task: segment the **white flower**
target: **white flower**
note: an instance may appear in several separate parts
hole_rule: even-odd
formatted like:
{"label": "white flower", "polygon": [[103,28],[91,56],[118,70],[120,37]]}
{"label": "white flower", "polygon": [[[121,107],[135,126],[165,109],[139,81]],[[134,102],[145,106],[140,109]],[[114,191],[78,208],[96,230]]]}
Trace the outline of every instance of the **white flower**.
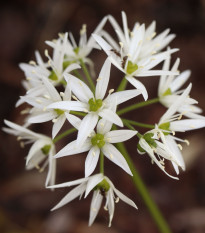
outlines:
{"label": "white flower", "polygon": [[[91,68],[93,68],[93,64],[92,60],[88,58],[88,56],[94,48],[99,49],[99,47],[93,38],[94,37],[90,37],[87,41],[87,35],[86,30],[87,32],[86,26],[84,23],[80,32],[80,38],[78,46],[77,44],[72,34],[73,33],[69,33],[69,39],[66,38],[66,40],[64,50],[64,64],[69,64],[73,62],[75,62],[79,63],[80,60],[83,60],[84,62],[89,64]],[[63,41],[64,36],[63,34],[59,34],[59,38],[58,40],[50,41],[46,41],[47,44],[52,47],[55,51],[58,46],[59,41]],[[93,33],[95,33],[100,34],[102,29],[107,21],[107,17],[104,17],[97,27],[94,31]]]}
{"label": "white flower", "polygon": [[85,141],[88,136],[93,130],[98,122],[98,118],[100,117],[117,125],[122,127],[123,124],[120,118],[116,113],[116,106],[142,93],[138,90],[130,90],[113,93],[110,92],[107,98],[104,98],[106,93],[110,76],[110,70],[111,64],[109,60],[107,59],[104,64],[98,77],[97,82],[96,89],[94,95],[86,84],[80,80],[69,74],[66,77],[68,84],[71,88],[71,91],[74,93],[76,101],[64,101],[58,102],[51,104],[48,108],[67,110],[79,111],[87,113],[87,114],[83,119],[79,128],[77,141],[79,146]]}
{"label": "white flower", "polygon": [[[182,146],[175,141],[183,142],[187,143],[189,146],[189,142],[174,136],[176,132],[183,132],[204,127],[205,127],[205,119],[200,118],[192,119],[187,119],[181,120],[182,116],[181,114],[175,114],[180,108],[187,99],[191,89],[191,83],[179,97],[174,102],[160,119],[159,123],[155,127],[155,129],[149,131],[140,139],[139,143],[140,147],[138,147],[138,151],[142,153],[146,151],[150,156],[153,162],[154,162],[168,175],[173,178],[176,178],[169,175],[165,170],[165,166],[164,159],[170,160],[177,174],[179,174],[179,166],[185,171],[185,164],[180,150],[182,150]],[[157,158],[155,155],[156,152]]]}
{"label": "white flower", "polygon": [[[29,169],[37,168],[41,173],[45,168],[47,165],[48,167],[48,172],[45,185],[54,185],[55,183],[56,171],[56,159],[52,157],[54,156],[56,152],[55,150],[55,146],[52,141],[52,139],[44,135],[32,132],[32,131],[24,127],[18,125],[9,121],[5,120],[5,124],[11,128],[3,128],[4,131],[10,134],[17,136],[17,140],[21,141],[21,146],[24,146],[24,144],[28,144],[33,143],[33,144],[30,149],[26,158],[26,169],[31,170]],[[44,162],[41,168],[40,164],[44,161]],[[25,140],[26,142],[24,143],[20,140]]]}
{"label": "white flower", "polygon": [[[181,73],[181,74],[177,76],[171,75],[161,75],[158,90],[158,95],[160,99],[160,101],[164,106],[168,108],[176,101],[179,96],[184,90],[180,90],[180,89],[185,83],[189,78],[191,73],[190,70],[186,70]],[[197,101],[189,97],[185,99],[185,100],[177,110],[177,111],[190,118],[203,118],[205,117],[199,115],[202,111],[202,109],[197,106],[193,105],[198,103],[197,102]],[[170,57],[168,57],[165,61],[163,67],[163,71],[169,70],[170,64]],[[180,61],[178,58],[170,71],[177,72]]]}
{"label": "white flower", "polygon": [[80,147],[79,145],[78,147],[77,140],[71,142],[58,152],[55,156],[55,158],[76,154],[84,152],[89,151],[89,152],[86,158],[85,165],[85,175],[86,177],[92,174],[95,169],[97,165],[98,159],[99,161],[100,152],[102,153],[110,160],[120,167],[129,174],[132,175],[132,174],[128,165],[122,154],[117,150],[115,146],[111,144],[125,141],[131,138],[136,135],[137,131],[127,130],[114,130],[110,131],[113,124],[102,119],[97,123],[97,133],[93,132],[91,134]]}
{"label": "white flower", "polygon": [[176,76],[177,72],[173,72],[160,70],[151,70],[156,66],[164,60],[172,53],[176,52],[178,49],[174,49],[167,51],[159,53],[175,36],[173,35],[168,35],[169,31],[168,29],[156,37],[154,39],[155,33],[155,22],[152,23],[146,30],[144,25],[135,24],[133,30],[130,32],[127,25],[127,20],[126,16],[124,12],[122,12],[123,27],[123,31],[113,17],[109,15],[109,19],[115,30],[119,39],[119,43],[115,42],[114,40],[108,33],[104,32],[103,35],[107,42],[100,36],[96,34],[92,35],[109,57],[110,61],[120,70],[126,74],[126,78],[132,85],[141,90],[146,101],[147,98],[147,93],[146,89],[143,84],[133,77],[140,76],[153,76],[165,74],[172,74]]}
{"label": "white flower", "polygon": [[109,228],[111,225],[112,220],[114,215],[115,203],[117,203],[121,198],[121,200],[137,209],[137,207],[134,202],[127,197],[118,190],[115,187],[108,177],[107,177],[102,174],[97,174],[95,175],[73,181],[64,183],[49,187],[50,188],[54,188],[69,187],[74,185],[78,185],[78,186],[68,193],[52,210],[58,209],[59,208],[70,202],[74,199],[79,196],[81,198],[84,192],[85,192],[85,199],[91,191],[95,191],[93,193],[90,210],[89,225],[90,227],[92,225],[98,213],[102,203],[102,201],[104,197],[106,198],[106,202],[104,208],[106,210],[108,210],[109,214]]}
{"label": "white flower", "polygon": [[62,99],[65,100],[70,100],[71,98],[71,94],[70,87],[67,85],[64,93],[62,92],[59,93],[50,81],[46,78],[42,78],[42,83],[41,85],[45,87],[43,88],[46,90],[42,96],[38,96],[28,95],[21,97],[22,100],[33,106],[33,107],[30,111],[30,115],[28,116],[27,121],[29,123],[41,123],[46,122],[52,120],[54,124],[53,123],[52,134],[52,138],[54,138],[60,130],[65,122],[65,121],[67,117],[68,121],[72,123],[73,119],[77,117],[72,115],[67,112],[69,111],[65,112],[59,109],[53,109],[47,108],[47,106],[55,102],[61,101]]}

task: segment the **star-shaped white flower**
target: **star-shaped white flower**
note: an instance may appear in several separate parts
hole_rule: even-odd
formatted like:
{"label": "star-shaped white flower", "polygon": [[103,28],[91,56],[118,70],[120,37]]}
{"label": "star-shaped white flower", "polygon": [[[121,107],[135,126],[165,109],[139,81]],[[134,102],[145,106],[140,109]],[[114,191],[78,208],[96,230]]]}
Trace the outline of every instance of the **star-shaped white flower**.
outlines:
{"label": "star-shaped white flower", "polygon": [[79,196],[81,198],[84,192],[85,194],[85,198],[87,197],[90,192],[94,190],[90,209],[89,225],[90,227],[93,223],[98,213],[102,203],[102,201],[104,197],[106,198],[106,202],[104,208],[104,209],[108,210],[109,214],[109,228],[111,225],[111,223],[114,215],[115,205],[119,200],[120,199],[126,203],[132,206],[137,209],[137,207],[134,202],[127,197],[118,190],[115,187],[108,177],[107,177],[100,173],[92,176],[77,180],[56,185],[49,187],[50,188],[56,188],[69,187],[74,185],[78,185],[78,186],[68,193],[52,210],[55,210],[63,206]]}
{"label": "star-shaped white flower", "polygon": [[[183,157],[181,153],[182,148],[181,144],[176,143],[179,142],[186,142],[189,146],[189,142],[174,136],[176,132],[183,132],[205,127],[205,119],[199,118],[185,119],[181,120],[182,116],[181,114],[176,114],[184,103],[188,97],[191,89],[191,83],[185,90],[175,101],[163,115],[160,119],[159,123],[156,125],[155,129],[149,131],[140,139],[139,143],[140,147],[138,149],[139,152],[147,152],[150,156],[153,161],[168,175],[173,178],[176,178],[171,176],[165,171],[164,159],[170,160],[177,174],[179,174],[179,166],[185,171],[185,165]],[[157,158],[155,155],[156,152]]]}
{"label": "star-shaped white flower", "polygon": [[[17,140],[21,141],[21,145],[24,146],[24,143],[20,140],[26,140],[25,144],[32,143],[34,143],[33,144],[30,149],[26,158],[26,169],[30,170],[31,169],[36,168],[40,170],[38,171],[43,171],[47,165],[48,167],[48,172],[45,185],[47,186],[50,185],[54,185],[55,183],[56,171],[56,160],[53,156],[56,154],[55,146],[53,143],[52,139],[42,134],[39,134],[32,131],[22,126],[16,124],[9,121],[5,120],[5,124],[11,128],[3,128],[4,131],[10,134],[17,136]],[[40,164],[44,161],[43,165],[40,168]]]}
{"label": "star-shaped white flower", "polygon": [[153,76],[165,74],[167,75],[171,74],[175,75],[179,72],[174,72],[159,70],[154,70],[152,69],[164,60],[172,53],[176,52],[178,49],[174,49],[160,53],[159,51],[163,49],[174,37],[174,35],[166,35],[169,33],[169,29],[165,31],[155,38],[153,39],[155,32],[155,21],[146,30],[144,25],[135,24],[133,29],[130,33],[127,24],[127,20],[126,16],[124,12],[122,12],[123,26],[124,31],[122,31],[120,27],[112,16],[109,16],[109,19],[115,30],[118,36],[119,43],[115,42],[113,38],[107,33],[103,32],[104,40],[101,35],[93,34],[93,36],[98,43],[106,53],[113,65],[114,65],[120,70],[125,73],[127,80],[134,86],[141,91],[146,101],[148,95],[146,89],[142,83],[133,77],[146,76]]}
{"label": "star-shaped white flower", "polygon": [[110,70],[111,64],[108,58],[104,64],[100,72],[97,82],[96,89],[94,95],[86,84],[80,80],[70,74],[66,75],[66,79],[71,89],[75,96],[76,101],[64,101],[58,102],[51,104],[48,108],[67,110],[80,111],[88,114],[83,118],[79,128],[77,141],[79,145],[83,144],[87,137],[92,132],[96,125],[100,117],[119,126],[123,126],[122,120],[120,118],[116,113],[116,106],[142,93],[138,90],[129,90],[113,93],[104,98],[106,93],[110,76]]}
{"label": "star-shaped white flower", "polygon": [[54,138],[60,130],[65,122],[66,118],[72,125],[72,121],[75,120],[76,116],[69,114],[69,111],[66,112],[59,109],[51,109],[46,107],[54,102],[58,102],[62,100],[70,100],[71,98],[71,91],[69,86],[67,85],[64,92],[60,92],[60,94],[50,81],[46,78],[42,78],[42,83],[46,91],[44,95],[40,96],[34,96],[28,95],[21,97],[22,100],[33,106],[33,107],[30,111],[30,115],[28,116],[27,121],[29,123],[41,123],[46,122],[52,120],[54,124],[53,123],[52,134],[52,138]]}
{"label": "star-shaped white flower", "polygon": [[122,154],[111,144],[125,141],[131,138],[136,135],[137,131],[129,130],[112,130],[111,132],[112,123],[109,122],[103,119],[98,122],[96,133],[93,131],[90,135],[81,146],[78,145],[77,140],[71,142],[58,152],[55,156],[55,158],[72,155],[89,151],[85,163],[85,175],[86,177],[92,174],[96,167],[99,159],[100,153],[102,153],[110,160],[120,167],[129,174],[132,175],[132,174],[128,165]]}
{"label": "star-shaped white flower", "polygon": [[[181,93],[183,93],[184,89],[180,90],[180,89],[185,83],[189,78],[191,73],[190,70],[186,70],[181,73],[181,74],[177,76],[171,75],[161,75],[158,90],[158,95],[160,99],[160,101],[165,107],[169,108],[178,98]],[[199,103],[197,101],[189,97],[187,98],[186,98],[183,104],[179,107],[177,111],[190,118],[204,118],[203,116],[199,115],[202,111],[202,109],[195,105],[195,104]],[[165,61],[163,66],[163,70],[169,70],[171,57],[168,57]],[[179,69],[178,68],[180,61],[181,60],[177,59],[172,68],[171,71],[175,72]]]}

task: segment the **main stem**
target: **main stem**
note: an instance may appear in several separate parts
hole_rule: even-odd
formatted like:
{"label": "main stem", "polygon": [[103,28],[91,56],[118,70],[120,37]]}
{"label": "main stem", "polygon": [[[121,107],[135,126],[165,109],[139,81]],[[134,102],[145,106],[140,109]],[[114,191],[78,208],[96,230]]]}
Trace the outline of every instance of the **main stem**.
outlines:
{"label": "main stem", "polygon": [[153,218],[158,228],[161,233],[171,233],[171,231],[167,223],[157,206],[154,201],[150,195],[137,170],[134,165],[134,164],[127,151],[126,148],[123,143],[117,143],[117,146],[118,148],[124,156],[128,164],[133,175],[133,181],[137,190],[138,190],[145,203]]}
{"label": "main stem", "polygon": [[78,130],[76,128],[72,128],[68,130],[59,135],[53,139],[53,143],[56,143],[57,142],[66,136],[67,136],[72,133]]}
{"label": "main stem", "polygon": [[131,105],[122,109],[118,111],[117,112],[118,115],[121,115],[136,109],[146,106],[151,105],[151,104],[159,102],[159,98],[158,97],[156,98],[145,101],[143,101],[139,103]]}
{"label": "main stem", "polygon": [[91,76],[90,75],[88,70],[85,64],[82,59],[80,59],[80,63],[84,72],[90,86],[94,94],[95,90],[95,86]]}
{"label": "main stem", "polygon": [[104,155],[102,151],[100,151],[100,174],[101,172],[104,176]]}
{"label": "main stem", "polygon": [[119,91],[121,91],[125,90],[127,83],[127,79],[125,77],[127,76],[123,77],[123,78],[120,84],[117,89],[117,93]]}

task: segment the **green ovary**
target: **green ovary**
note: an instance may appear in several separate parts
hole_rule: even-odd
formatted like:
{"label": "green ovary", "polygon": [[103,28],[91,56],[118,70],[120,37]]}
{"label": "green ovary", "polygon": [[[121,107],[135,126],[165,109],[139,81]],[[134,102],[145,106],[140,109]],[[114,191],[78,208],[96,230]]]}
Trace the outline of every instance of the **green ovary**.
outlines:
{"label": "green ovary", "polygon": [[[155,135],[152,133],[148,133],[144,135],[143,136],[142,138],[148,143],[151,148],[156,148],[157,146],[156,141],[155,143],[155,139],[151,138]],[[147,152],[140,146],[139,142],[137,146],[137,147],[140,152]]]}
{"label": "green ovary", "polygon": [[133,63],[130,61],[128,61],[126,72],[129,74],[131,74],[137,70],[138,69],[138,65]]}
{"label": "green ovary", "polygon": [[89,110],[95,112],[102,107],[102,103],[103,103],[101,99],[97,99],[91,98],[88,102],[90,107]]}
{"label": "green ovary", "polygon": [[[159,125],[159,129],[165,130],[166,131],[170,131],[170,122],[167,122]],[[169,135],[169,132],[164,132],[163,131],[164,135]]]}
{"label": "green ovary", "polygon": [[91,138],[91,142],[93,146],[98,146],[98,148],[102,148],[105,144],[104,135],[100,134],[96,134],[95,136]]}
{"label": "green ovary", "polygon": [[50,80],[57,81],[58,79],[58,77],[54,71],[53,72],[53,69],[48,77]]}
{"label": "green ovary", "polygon": [[45,146],[41,148],[42,153],[47,156],[51,148],[51,146],[52,145],[49,144],[45,145]]}
{"label": "green ovary", "polygon": [[169,88],[161,95],[164,96],[171,95],[172,93],[170,88]]}
{"label": "green ovary", "polygon": [[59,116],[63,114],[65,112],[63,110],[59,109],[54,109],[54,110],[58,115]]}
{"label": "green ovary", "polygon": [[110,189],[110,185],[109,184],[106,180],[107,179],[103,179],[102,181],[95,186],[94,190],[99,190],[97,189],[102,190],[105,192],[106,192]]}

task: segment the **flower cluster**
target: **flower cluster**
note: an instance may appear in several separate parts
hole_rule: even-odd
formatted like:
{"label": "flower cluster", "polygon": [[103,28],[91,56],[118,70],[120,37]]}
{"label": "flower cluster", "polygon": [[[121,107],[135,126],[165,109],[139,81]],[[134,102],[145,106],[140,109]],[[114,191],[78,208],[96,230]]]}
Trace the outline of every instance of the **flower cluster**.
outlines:
{"label": "flower cluster", "polygon": [[[165,168],[165,163],[170,162],[178,176],[181,167],[185,171],[185,165],[181,151],[183,146],[179,143],[190,143],[176,136],[176,132],[184,132],[205,126],[205,117],[199,114],[203,111],[196,106],[197,102],[189,96],[193,84],[181,89],[190,76],[190,70],[178,74],[179,58],[170,69],[171,55],[179,49],[167,47],[170,42],[174,39],[175,35],[166,30],[156,36],[156,23],[152,22],[146,29],[144,24],[135,23],[132,31],[128,27],[126,14],[122,12],[123,30],[113,17],[109,15],[103,19],[87,41],[86,25],[83,26],[80,32],[80,39],[78,45],[71,33],[60,34],[58,39],[45,42],[54,51],[51,57],[46,49],[45,54],[48,61],[44,62],[39,52],[35,53],[37,61],[32,61],[27,64],[23,63],[19,65],[25,74],[26,78],[22,83],[27,92],[17,102],[16,107],[26,103],[27,107],[23,112],[26,116],[23,127],[5,119],[6,127],[2,129],[6,132],[15,135],[22,145],[27,144],[32,144],[26,159],[26,169],[38,168],[42,172],[48,165],[48,172],[45,187],[52,189],[78,185],[63,198],[52,210],[59,208],[78,196],[87,195],[92,191],[93,195],[91,203],[89,225],[94,222],[104,197],[106,199],[104,208],[109,211],[109,227],[113,218],[114,212],[114,203],[121,199],[126,203],[136,208],[134,202],[118,191],[108,177],[104,175],[104,161],[105,157],[132,176],[132,170],[128,164],[125,156],[120,149],[119,144],[132,138],[137,151],[141,154],[147,153],[150,157],[152,162],[158,166],[163,172],[174,179],[178,179],[175,175],[171,175]],[[57,158],[76,154],[88,151],[85,161],[85,178],[60,184],[55,184]],[[157,102],[162,104],[167,109],[158,121],[150,125],[132,120],[121,118],[122,114]],[[147,79],[151,76],[159,76],[158,97],[153,100],[149,99],[148,92],[144,84],[139,79],[143,76]],[[95,78],[94,63],[89,57],[93,49],[103,49],[107,56],[98,76]],[[30,129],[33,124],[49,122],[53,122],[50,137],[34,132]],[[110,79],[115,79],[110,75],[112,64],[123,73],[122,80],[118,79],[116,90],[108,88]],[[58,141],[76,131],[76,140],[70,142],[57,152],[55,146]],[[116,40],[104,29],[106,23],[110,23],[116,33]],[[145,101],[129,105],[129,100],[133,99],[141,94]],[[140,133],[136,126],[150,128],[145,134]],[[60,133],[66,120],[70,125],[67,131]],[[127,102],[127,107],[117,110],[123,102]],[[100,163],[100,170],[93,175],[98,163]],[[133,89],[125,89],[128,81]]]}

